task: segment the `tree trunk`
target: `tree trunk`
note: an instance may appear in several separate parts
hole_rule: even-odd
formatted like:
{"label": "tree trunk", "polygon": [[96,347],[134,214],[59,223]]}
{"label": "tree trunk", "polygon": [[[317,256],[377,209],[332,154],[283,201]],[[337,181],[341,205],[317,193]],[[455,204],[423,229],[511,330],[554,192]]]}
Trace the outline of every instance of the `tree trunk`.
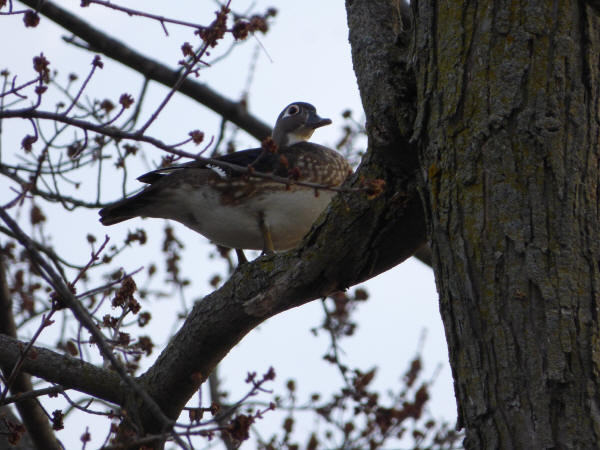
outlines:
{"label": "tree trunk", "polygon": [[466,2],[425,0],[413,2],[415,17],[415,50],[419,103],[415,136],[419,147],[425,207],[432,244],[433,261],[455,384],[460,423],[466,428],[465,446],[469,449],[597,448],[600,442],[599,368],[600,356],[598,316],[600,275],[598,270],[600,225],[598,215],[599,141],[598,107],[600,31],[598,18],[581,1],[495,1]]}

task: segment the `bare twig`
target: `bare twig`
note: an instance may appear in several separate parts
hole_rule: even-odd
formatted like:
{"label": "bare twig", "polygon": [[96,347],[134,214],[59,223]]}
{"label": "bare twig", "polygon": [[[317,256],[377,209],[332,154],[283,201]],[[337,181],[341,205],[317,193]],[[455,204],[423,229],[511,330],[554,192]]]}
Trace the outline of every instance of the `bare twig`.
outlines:
{"label": "bare twig", "polygon": [[117,128],[103,126],[79,119],[66,117],[52,112],[33,110],[27,108],[18,110],[7,110],[0,113],[0,118],[11,118],[16,117],[27,118],[31,117],[56,121],[69,124],[85,130],[93,131],[100,134],[112,137],[116,139],[126,139],[150,143],[156,147],[174,155],[197,160],[201,162],[237,172],[250,175],[256,178],[268,179],[281,184],[302,186],[320,190],[327,190],[337,192],[371,192],[371,187],[363,187],[355,188],[331,186],[305,181],[296,180],[292,178],[281,177],[273,174],[259,172],[252,169],[212,158],[205,158],[191,153],[178,150],[164,143],[160,140],[149,136],[133,133],[125,132]]}
{"label": "bare twig", "polygon": [[[36,187],[34,187],[29,190],[30,194],[38,195],[47,200],[58,202],[67,202],[77,207],[82,207],[94,209],[100,208],[107,205],[106,203],[90,202],[86,202],[76,198],[56,193],[42,191]],[[29,182],[14,173],[15,169],[9,171],[7,166],[0,164],[0,174],[12,179],[16,182],[23,186],[27,186]]]}
{"label": "bare twig", "polygon": [[[114,355],[104,337],[88,313],[61,278],[36,250],[30,238],[25,234],[14,220],[8,215],[4,209],[0,207],[0,217],[15,234],[19,242],[28,250],[32,262],[38,267],[40,272],[44,272],[49,279],[52,286],[60,297],[60,301],[70,309],[78,320],[90,333],[102,354],[111,364],[123,380],[142,400],[153,415],[161,424],[164,430],[172,429],[172,421],[166,417],[160,408],[141,386],[132,379]],[[187,448],[186,444],[174,433],[172,438],[183,448]]]}
{"label": "bare twig", "polygon": [[46,388],[34,390],[31,390],[11,396],[6,397],[4,400],[0,401],[0,405],[4,405],[13,403],[17,403],[21,402],[42,396],[48,395],[52,396],[53,395],[64,391],[66,389],[60,385],[56,385]]}
{"label": "bare twig", "polygon": [[[94,49],[142,74],[148,79],[156,81],[167,86],[172,86],[177,82],[179,75],[178,70],[174,70],[149,58],[144,56],[117,40],[93,27],[75,15],[48,0],[41,3],[37,0],[21,0],[26,4],[39,12],[88,43]],[[239,104],[224,97],[205,85],[187,78],[181,85],[180,92],[194,99],[227,119],[261,141],[271,134],[271,128],[263,122],[250,114]]]}
{"label": "bare twig", "polygon": [[66,117],[72,109],[77,103],[79,99],[97,68],[102,68],[103,66],[98,55],[96,55],[92,63],[92,68],[84,81],[81,86],[75,97],[73,98],[71,103],[69,107],[62,113]]}
{"label": "bare twig", "polygon": [[[39,78],[36,78],[18,86],[14,86],[14,84],[16,80],[16,75],[13,79],[11,89],[8,90],[1,93],[0,92],[0,97],[3,97],[12,94],[18,94],[20,90],[24,89],[24,88],[37,82],[38,82]],[[25,98],[27,97],[22,97]]]}
{"label": "bare twig", "polygon": [[[208,381],[208,385],[210,392],[211,402],[219,407],[219,409],[223,409],[222,397],[219,389],[220,381],[218,372],[219,366],[216,366],[209,376]],[[224,444],[227,450],[234,450],[238,447],[233,441],[231,437],[228,433],[221,433],[220,437]],[[228,415],[218,414],[216,421],[220,427],[225,427]]]}
{"label": "bare twig", "polygon": [[5,387],[0,397],[0,404],[6,397],[9,390],[17,378],[30,350],[33,348],[33,345],[43,330],[54,323],[51,319],[56,310],[52,309],[48,315],[42,315],[42,320],[38,328],[32,337],[22,351],[20,357],[15,364],[10,374],[5,383]]}
{"label": "bare twig", "polygon": [[[169,92],[144,125],[138,130],[137,134],[143,134],[158,116],[189,75],[196,70],[196,65],[199,63],[209,47],[216,44],[218,37],[212,38],[214,39],[206,40],[198,51],[191,57],[191,61],[185,63],[185,70],[181,73]],[[222,7],[220,12],[217,14],[217,18],[207,29],[208,33],[213,30],[217,32],[216,37],[219,31],[218,28],[224,26],[221,22],[222,18],[226,19],[228,13],[231,0],[229,0],[226,6]]]}
{"label": "bare twig", "polygon": [[148,13],[117,5],[110,2],[99,0],[84,0],[82,2],[83,6],[87,6],[90,4],[97,4],[119,11],[127,13],[130,16],[138,16],[147,18],[158,21],[162,25],[166,35],[169,35],[163,23],[170,23],[182,26],[189,27],[196,29],[204,28],[201,25],[177,19],[173,19],[158,15]]}

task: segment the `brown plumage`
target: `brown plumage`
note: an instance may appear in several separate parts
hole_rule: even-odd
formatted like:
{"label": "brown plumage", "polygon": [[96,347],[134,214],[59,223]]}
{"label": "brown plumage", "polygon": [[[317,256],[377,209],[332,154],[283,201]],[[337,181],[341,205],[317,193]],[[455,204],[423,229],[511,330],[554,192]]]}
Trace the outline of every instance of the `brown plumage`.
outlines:
{"label": "brown plumage", "polygon": [[[188,163],[147,173],[137,179],[149,185],[142,192],[108,206],[100,211],[101,221],[104,225],[112,225],[137,216],[165,218],[178,221],[223,246],[239,249],[285,250],[294,247],[301,239],[332,198],[334,192],[293,185],[287,185],[266,179],[249,176],[231,170],[212,167],[198,161]],[[350,171],[349,165],[340,154],[321,145],[305,142],[316,128],[331,123],[329,119],[320,118],[311,104],[296,102],[286,107],[279,116],[273,135],[280,149],[275,153],[266,152],[259,148],[241,151],[219,157],[218,160],[245,167],[251,164],[255,171],[331,186],[340,186]]]}

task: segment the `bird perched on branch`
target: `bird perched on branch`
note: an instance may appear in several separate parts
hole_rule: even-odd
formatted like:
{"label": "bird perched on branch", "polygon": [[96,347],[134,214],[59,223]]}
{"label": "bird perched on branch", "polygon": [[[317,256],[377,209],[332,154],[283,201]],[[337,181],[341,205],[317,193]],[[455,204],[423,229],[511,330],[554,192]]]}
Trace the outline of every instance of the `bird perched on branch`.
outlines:
{"label": "bird perched on branch", "polygon": [[[100,210],[100,222],[105,225],[112,225],[138,216],[162,218],[175,220],[198,232],[217,244],[234,249],[254,249],[269,253],[278,250],[287,250],[297,245],[336,193],[330,190],[300,185],[296,182],[314,183],[324,187],[339,186],[352,170],[347,162],[337,151],[307,141],[317,128],[331,124],[331,120],[319,117],[314,106],[303,102],[295,102],[285,107],[277,119],[272,136],[273,146],[240,151],[214,158],[215,164],[196,161],[156,170],[140,176],[138,180],[149,185],[142,191],[131,197],[120,200]],[[243,171],[237,171],[226,164],[238,165]],[[244,260],[242,251],[238,251],[238,257]],[[217,162],[227,163],[218,167]]]}

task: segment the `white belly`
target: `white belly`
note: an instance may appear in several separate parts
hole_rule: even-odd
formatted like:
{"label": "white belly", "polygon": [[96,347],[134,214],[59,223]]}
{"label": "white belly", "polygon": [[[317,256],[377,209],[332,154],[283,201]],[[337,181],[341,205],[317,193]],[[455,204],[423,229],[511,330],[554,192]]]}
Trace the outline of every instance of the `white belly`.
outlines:
{"label": "white belly", "polygon": [[329,191],[320,191],[318,196],[315,196],[314,190],[295,187],[293,191],[280,190],[255,196],[237,204],[223,204],[214,190],[188,190],[186,199],[187,206],[178,210],[187,212],[183,215],[178,215],[177,220],[216,243],[223,246],[233,248],[262,250],[264,245],[259,223],[261,215],[270,231],[275,250],[286,250],[296,246],[331,200],[334,193]]}

